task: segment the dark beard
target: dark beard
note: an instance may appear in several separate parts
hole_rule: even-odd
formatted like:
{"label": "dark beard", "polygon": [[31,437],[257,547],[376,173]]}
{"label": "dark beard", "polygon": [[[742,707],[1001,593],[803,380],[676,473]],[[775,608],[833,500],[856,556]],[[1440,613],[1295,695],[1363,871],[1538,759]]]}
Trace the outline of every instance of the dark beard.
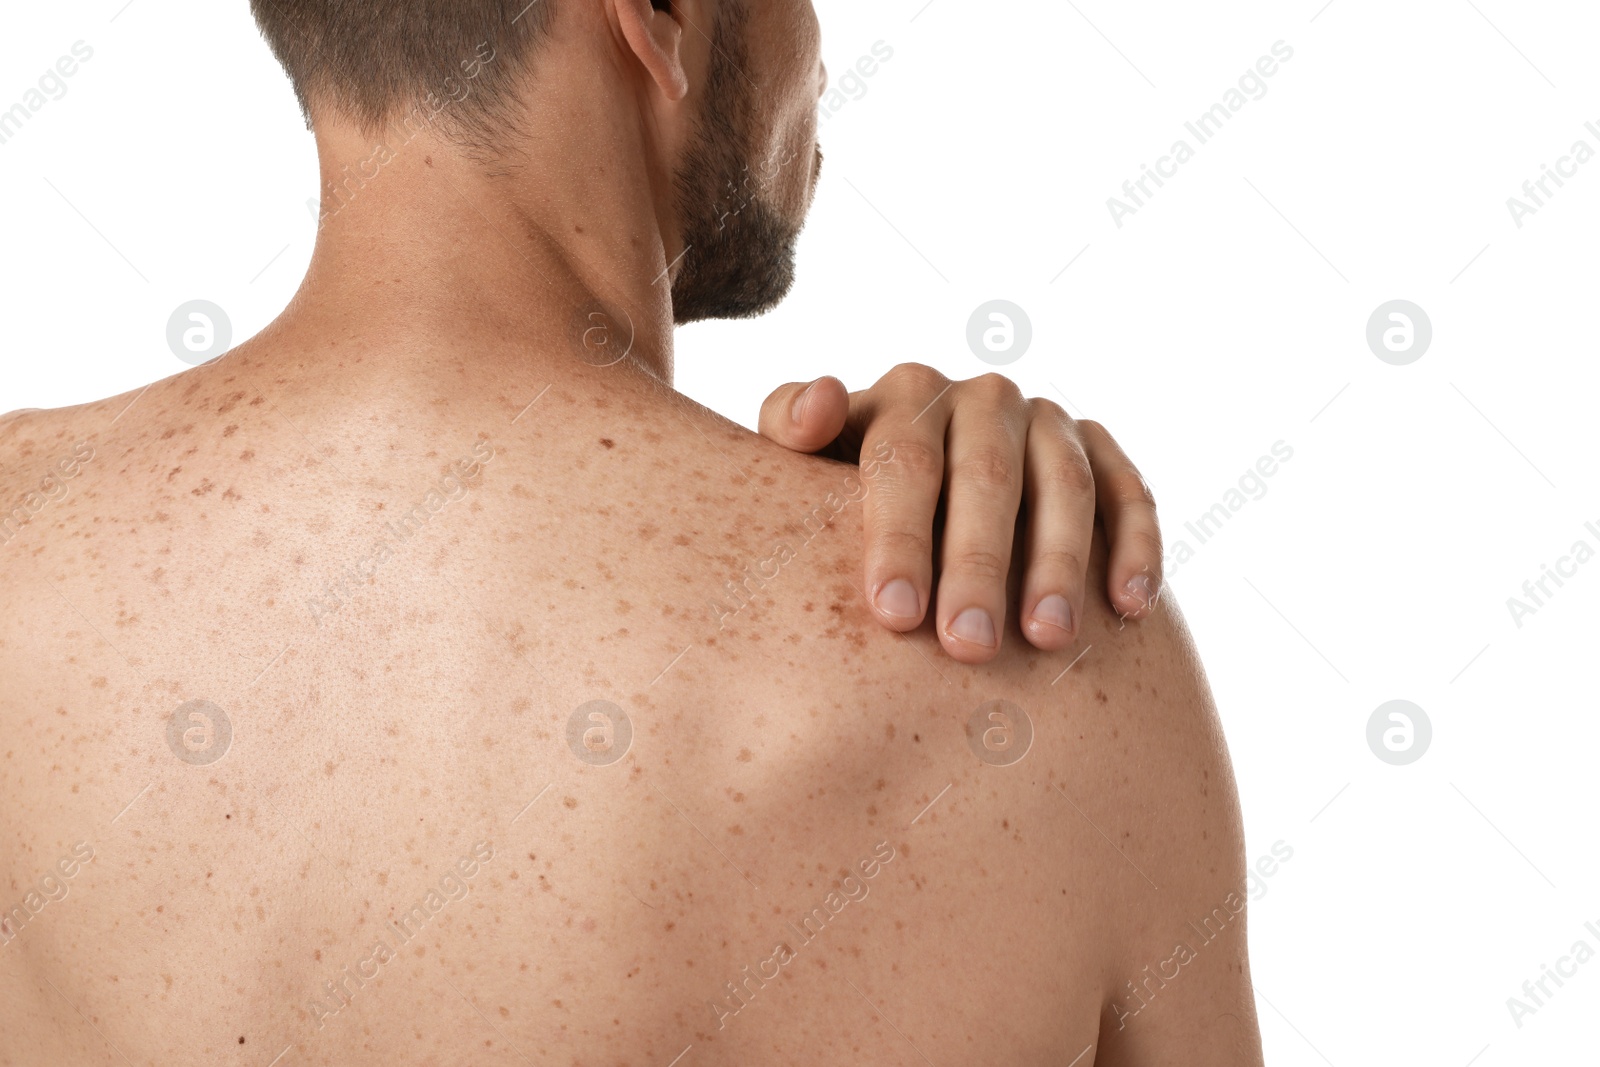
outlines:
{"label": "dark beard", "polygon": [[[723,3],[713,34],[713,55],[708,76],[706,106],[699,122],[695,142],[677,179],[677,195],[686,249],[672,291],[675,323],[682,324],[712,318],[740,318],[760,315],[780,303],[793,285],[800,223],[787,219],[764,197],[764,185],[796,160],[769,159],[752,169],[755,87],[748,82],[747,14],[741,2]],[[811,164],[820,168],[820,154]]]}

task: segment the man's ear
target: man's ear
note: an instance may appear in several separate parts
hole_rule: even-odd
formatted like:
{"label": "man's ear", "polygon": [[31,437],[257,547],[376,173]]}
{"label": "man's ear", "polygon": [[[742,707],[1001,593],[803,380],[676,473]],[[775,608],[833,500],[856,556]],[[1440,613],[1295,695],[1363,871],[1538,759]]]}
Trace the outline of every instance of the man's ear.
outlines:
{"label": "man's ear", "polygon": [[616,0],[616,11],[622,33],[632,52],[669,101],[678,102],[688,94],[689,85],[681,48],[683,29],[672,10],[676,0]]}

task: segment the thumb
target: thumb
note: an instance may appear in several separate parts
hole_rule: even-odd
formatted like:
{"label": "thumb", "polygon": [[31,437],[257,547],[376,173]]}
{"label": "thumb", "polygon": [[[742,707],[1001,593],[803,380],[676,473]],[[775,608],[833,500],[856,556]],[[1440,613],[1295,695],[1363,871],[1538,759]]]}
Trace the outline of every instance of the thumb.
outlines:
{"label": "thumb", "polygon": [[843,383],[837,378],[825,376],[810,383],[792,383],[778,387],[763,403],[758,426],[759,433],[770,441],[797,452],[814,453],[833,443],[845,426],[849,408],[849,396]]}

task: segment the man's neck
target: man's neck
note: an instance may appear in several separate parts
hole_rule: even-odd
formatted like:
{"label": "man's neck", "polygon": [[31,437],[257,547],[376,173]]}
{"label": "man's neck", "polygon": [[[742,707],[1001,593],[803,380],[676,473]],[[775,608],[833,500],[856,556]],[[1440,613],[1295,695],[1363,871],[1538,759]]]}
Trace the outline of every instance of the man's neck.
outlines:
{"label": "man's neck", "polygon": [[[487,365],[499,360],[569,364],[575,359],[598,367],[625,360],[670,386],[673,370],[671,285],[678,249],[669,246],[662,213],[670,210],[670,185],[647,173],[637,139],[613,129],[606,135],[616,148],[603,168],[583,168],[575,161],[594,158],[594,149],[560,143],[587,126],[568,117],[541,125],[500,162],[485,166],[430,129],[411,134],[396,126],[376,138],[325,122],[317,132],[325,194],[316,248],[302,288],[271,330],[274,338],[309,353],[327,348],[325,337],[379,344],[397,365],[413,353],[424,358],[447,346]],[[606,127],[598,114],[587,135]]]}

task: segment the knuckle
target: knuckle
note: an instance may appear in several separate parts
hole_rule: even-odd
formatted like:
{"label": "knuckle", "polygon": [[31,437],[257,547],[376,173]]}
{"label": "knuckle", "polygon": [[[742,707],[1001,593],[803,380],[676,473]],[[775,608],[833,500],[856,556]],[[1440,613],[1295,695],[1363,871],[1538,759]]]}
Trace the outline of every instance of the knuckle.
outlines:
{"label": "knuckle", "polygon": [[1074,421],[1061,405],[1047,398],[1033,398],[1029,401],[1034,418],[1046,417],[1056,421],[1070,423]]}
{"label": "knuckle", "polygon": [[966,577],[986,581],[1002,581],[1006,578],[1009,567],[1009,560],[994,552],[979,548],[964,548],[949,552],[944,562],[944,570]]}
{"label": "knuckle", "polygon": [[1126,531],[1121,535],[1129,549],[1136,555],[1154,561],[1157,572],[1163,557],[1163,543],[1158,530],[1135,529]]}
{"label": "knuckle", "polygon": [[1144,477],[1136,470],[1129,468],[1112,475],[1107,479],[1107,484],[1113,497],[1127,504],[1140,505],[1154,510],[1156,503],[1153,493]]}
{"label": "knuckle", "polygon": [[943,389],[949,383],[944,375],[935,369],[926,365],[910,362],[895,365],[885,376],[884,381],[891,381],[895,386],[919,390],[930,390],[935,393]]}
{"label": "knuckle", "polygon": [[941,452],[923,441],[914,439],[901,439],[889,443],[890,461],[885,463],[880,469],[883,473],[915,480],[941,479],[944,468],[944,459]]}
{"label": "knuckle", "polygon": [[997,447],[979,447],[961,456],[952,467],[952,479],[977,488],[1000,492],[1010,492],[1016,487],[1019,473],[1017,465],[1011,454]]}
{"label": "knuckle", "polygon": [[902,528],[888,528],[874,533],[871,538],[883,553],[892,557],[922,561],[932,560],[933,542],[930,534]]}
{"label": "knuckle", "polygon": [[1057,575],[1065,576],[1069,581],[1076,581],[1086,573],[1086,565],[1081,555],[1067,548],[1059,546],[1041,546],[1032,553],[1031,564]]}
{"label": "knuckle", "polygon": [[1008,378],[996,372],[989,372],[964,384],[984,399],[997,404],[1010,405],[1019,405],[1023,398],[1020,388]]}
{"label": "knuckle", "polygon": [[1090,494],[1095,488],[1095,475],[1086,458],[1081,453],[1074,451],[1053,461],[1044,473],[1048,485],[1072,494]]}
{"label": "knuckle", "polygon": [[1077,425],[1081,433],[1103,440],[1112,440],[1111,436],[1102,424],[1095,420],[1077,420]]}

